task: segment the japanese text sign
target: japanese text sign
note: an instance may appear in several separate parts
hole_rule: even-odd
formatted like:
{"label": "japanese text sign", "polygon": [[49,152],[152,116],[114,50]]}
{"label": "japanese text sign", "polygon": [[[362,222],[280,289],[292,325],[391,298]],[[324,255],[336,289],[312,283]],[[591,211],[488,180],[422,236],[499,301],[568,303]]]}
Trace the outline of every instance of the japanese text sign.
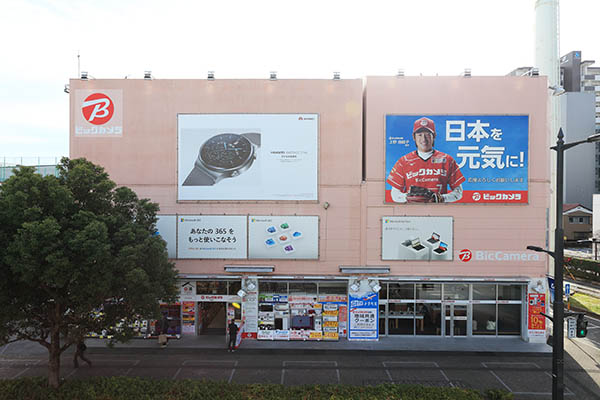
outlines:
{"label": "japanese text sign", "polygon": [[386,186],[385,201],[389,203],[436,202],[479,203],[528,203],[528,159],[529,117],[525,115],[508,116],[502,115],[386,115],[385,124],[385,172]]}

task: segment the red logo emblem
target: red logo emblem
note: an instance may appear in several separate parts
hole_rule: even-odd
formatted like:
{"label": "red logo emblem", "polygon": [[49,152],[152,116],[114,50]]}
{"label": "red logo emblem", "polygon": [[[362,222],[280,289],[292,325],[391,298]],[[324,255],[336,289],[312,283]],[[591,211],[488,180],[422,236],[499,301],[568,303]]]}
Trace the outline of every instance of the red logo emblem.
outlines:
{"label": "red logo emblem", "polygon": [[467,249],[464,249],[459,252],[459,259],[464,262],[467,262],[471,260],[472,258],[472,253],[471,251]]}
{"label": "red logo emblem", "polygon": [[110,120],[114,113],[114,103],[108,96],[102,93],[95,93],[88,96],[84,101],[82,105],[82,112],[86,121],[87,121],[95,125],[100,125],[104,124]]}

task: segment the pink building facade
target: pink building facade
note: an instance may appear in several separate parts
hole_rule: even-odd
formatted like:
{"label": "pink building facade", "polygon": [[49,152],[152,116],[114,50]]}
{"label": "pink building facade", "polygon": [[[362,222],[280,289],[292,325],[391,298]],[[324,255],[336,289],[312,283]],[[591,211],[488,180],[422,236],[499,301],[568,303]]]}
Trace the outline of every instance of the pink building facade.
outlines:
{"label": "pink building facade", "polygon": [[[494,337],[515,335],[532,342],[545,342],[546,325],[539,313],[546,308],[546,258],[525,250],[526,245],[545,245],[549,186],[547,127],[547,85],[544,77],[370,77],[360,80],[71,80],[70,158],[84,157],[103,166],[115,181],[160,204],[158,229],[180,274],[181,302],[167,306],[174,335],[225,334],[226,319],[234,319],[242,325],[245,337],[261,340],[375,340],[384,336]],[[428,137],[433,147],[415,147],[416,137]]]}

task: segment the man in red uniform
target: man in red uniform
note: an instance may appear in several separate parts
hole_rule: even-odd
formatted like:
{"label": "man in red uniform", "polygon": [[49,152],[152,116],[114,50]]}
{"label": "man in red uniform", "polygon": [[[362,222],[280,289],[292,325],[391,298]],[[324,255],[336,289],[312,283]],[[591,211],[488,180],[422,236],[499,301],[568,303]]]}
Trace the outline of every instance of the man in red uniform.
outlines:
{"label": "man in red uniform", "polygon": [[431,119],[424,117],[415,120],[413,128],[413,138],[417,147],[416,151],[408,153],[399,159],[395,164],[387,178],[387,182],[392,186],[391,195],[393,201],[398,203],[415,202],[454,202],[460,200],[463,192],[462,185],[465,179],[454,159],[450,156],[433,148],[436,135],[435,124]]}

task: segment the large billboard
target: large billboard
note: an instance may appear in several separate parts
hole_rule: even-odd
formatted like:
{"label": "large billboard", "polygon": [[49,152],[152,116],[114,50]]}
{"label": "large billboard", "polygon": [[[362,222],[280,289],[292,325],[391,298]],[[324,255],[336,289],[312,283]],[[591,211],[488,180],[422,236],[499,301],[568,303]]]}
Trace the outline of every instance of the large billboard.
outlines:
{"label": "large billboard", "polygon": [[319,221],[318,216],[250,216],[248,227],[249,240],[248,253],[249,259],[318,259],[319,228]]}
{"label": "large billboard", "polygon": [[318,129],[319,123],[317,114],[179,114],[178,119],[178,200],[318,200]]}
{"label": "large billboard", "polygon": [[383,216],[382,221],[382,260],[441,261],[449,261],[453,259],[453,217],[401,216]]}
{"label": "large billboard", "polygon": [[247,216],[196,216],[192,215],[188,216],[179,215],[177,227],[178,238],[177,245],[179,259],[247,259]]}
{"label": "large billboard", "polygon": [[528,140],[529,118],[525,115],[514,116],[500,115],[385,115],[385,172],[386,176],[385,203],[528,203]]}

